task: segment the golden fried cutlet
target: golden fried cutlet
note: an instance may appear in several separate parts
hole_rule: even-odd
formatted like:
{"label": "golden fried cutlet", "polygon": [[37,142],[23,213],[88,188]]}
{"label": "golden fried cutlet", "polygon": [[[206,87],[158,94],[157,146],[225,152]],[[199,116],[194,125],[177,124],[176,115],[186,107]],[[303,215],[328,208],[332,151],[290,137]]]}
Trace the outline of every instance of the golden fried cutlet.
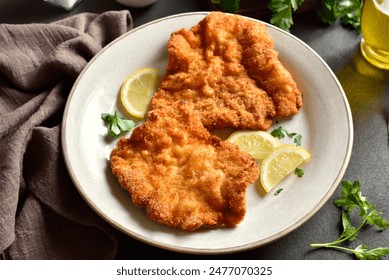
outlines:
{"label": "golden fried cutlet", "polygon": [[237,225],[244,217],[246,210],[246,188],[256,180],[259,172],[257,164],[251,156],[239,150],[237,146],[210,134],[208,130],[216,128],[256,129],[267,130],[271,125],[274,118],[287,117],[298,113],[302,105],[301,94],[290,74],[281,63],[265,25],[241,16],[212,12],[196,25],[188,30],[182,29],[172,34],[168,44],[168,64],[166,74],[158,90],[151,100],[146,121],[134,130],[130,138],[119,140],[110,158],[112,172],[117,178],[121,186],[129,192],[135,205],[146,209],[147,215],[156,222],[188,231],[193,231],[203,227],[231,227]]}
{"label": "golden fried cutlet", "polygon": [[198,115],[194,113],[191,105],[184,102],[176,102],[165,108],[152,110],[148,113],[147,121],[133,130],[131,137],[127,139],[123,138],[119,140],[116,148],[112,151],[110,160],[112,171],[123,188],[129,192],[135,205],[146,209],[147,215],[154,221],[188,231],[193,231],[203,226],[220,227],[231,227],[236,225],[243,219],[246,209],[246,189],[258,176],[258,166],[251,156],[239,150],[235,145],[210,134],[203,126]]}
{"label": "golden fried cutlet", "polygon": [[158,90],[152,99],[150,105],[150,110],[165,107],[179,100],[184,100],[193,103],[195,112],[200,115],[203,125],[209,129],[229,127],[243,129],[257,129],[266,130],[271,126],[273,118],[290,116],[298,113],[302,103],[301,94],[291,76],[279,61],[277,53],[274,49],[273,40],[268,34],[265,24],[236,15],[229,15],[219,12],[212,12],[196,25],[188,30],[182,29],[172,33],[168,43],[168,64],[166,74]]}

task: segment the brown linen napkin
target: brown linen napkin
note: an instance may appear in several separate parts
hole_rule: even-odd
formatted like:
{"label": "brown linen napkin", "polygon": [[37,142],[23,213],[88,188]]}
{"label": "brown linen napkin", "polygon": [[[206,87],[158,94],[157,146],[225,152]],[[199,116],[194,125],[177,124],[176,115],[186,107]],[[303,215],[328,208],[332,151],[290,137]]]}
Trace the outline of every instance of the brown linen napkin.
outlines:
{"label": "brown linen napkin", "polygon": [[72,85],[79,74],[91,58],[107,44],[132,28],[132,18],[128,11],[111,11],[99,15],[86,13],[48,24],[30,24],[20,25],[0,24],[0,252],[2,258],[17,259],[109,259],[115,257],[118,247],[118,232],[94,213],[83,200],[70,180],[62,155],[60,134],[63,110]]}

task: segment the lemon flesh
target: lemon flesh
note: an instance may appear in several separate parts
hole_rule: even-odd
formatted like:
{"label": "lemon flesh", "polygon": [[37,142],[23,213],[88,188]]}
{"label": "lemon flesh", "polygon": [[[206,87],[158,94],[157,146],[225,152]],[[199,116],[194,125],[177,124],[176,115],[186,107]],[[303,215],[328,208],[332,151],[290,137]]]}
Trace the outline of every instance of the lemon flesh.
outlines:
{"label": "lemon flesh", "polygon": [[289,144],[284,144],[275,148],[271,154],[266,158],[262,162],[260,169],[260,182],[261,186],[266,193],[270,192],[273,188],[298,167],[302,164],[309,161],[311,157],[310,153],[304,149],[304,148]]}
{"label": "lemon flesh", "polygon": [[152,68],[142,68],[128,76],[123,82],[120,91],[120,99],[122,104],[125,109],[130,115],[139,119],[143,119],[145,117],[151,97],[156,90],[158,77],[158,69]]}
{"label": "lemon flesh", "polygon": [[280,145],[279,141],[275,138],[269,133],[262,131],[237,131],[229,136],[228,141],[229,141],[235,144],[242,150],[250,154],[255,160],[261,161],[267,157],[276,147]]}

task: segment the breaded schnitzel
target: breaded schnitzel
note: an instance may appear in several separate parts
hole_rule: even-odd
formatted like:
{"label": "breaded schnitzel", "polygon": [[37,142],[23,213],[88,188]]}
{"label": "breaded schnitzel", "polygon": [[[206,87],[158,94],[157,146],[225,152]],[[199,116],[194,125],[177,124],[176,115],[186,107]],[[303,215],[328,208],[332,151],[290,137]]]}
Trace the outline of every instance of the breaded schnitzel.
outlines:
{"label": "breaded schnitzel", "polygon": [[266,25],[237,15],[229,15],[219,12],[212,12],[197,24],[188,30],[182,29],[172,34],[168,43],[168,64],[166,74],[158,90],[152,99],[150,105],[150,110],[165,107],[179,100],[185,100],[194,104],[194,110],[200,115],[203,125],[209,129],[229,127],[243,129],[255,129],[266,130],[271,126],[273,118],[284,117],[297,114],[302,104],[301,94],[290,74],[279,61],[278,54],[275,50],[272,38],[268,35]]}
{"label": "breaded schnitzel", "polygon": [[257,129],[266,130],[271,126],[273,119],[297,114],[302,105],[301,94],[291,76],[279,60],[272,41],[264,24],[239,16],[213,12],[208,15],[198,24],[188,30],[182,29],[172,34],[168,43],[168,52],[169,58],[166,74],[158,90],[151,100],[146,122],[134,129],[130,138],[119,140],[110,158],[112,172],[117,178],[121,186],[129,192],[135,205],[146,209],[147,215],[156,222],[188,231],[193,231],[204,226],[209,227],[231,227],[237,225],[244,217],[246,210],[246,188],[257,179],[259,171],[254,159],[235,145],[210,134],[208,130],[216,128]]}
{"label": "breaded schnitzel", "polygon": [[256,180],[259,172],[257,164],[251,156],[239,150],[237,146],[212,135],[204,128],[198,115],[194,112],[191,104],[184,102],[176,102],[165,108],[152,110],[148,114],[146,122],[133,130],[131,137],[127,139],[123,138],[118,141],[117,146],[112,152],[110,157],[112,171],[123,188],[129,192],[135,205],[146,209],[147,215],[154,221],[188,231],[193,231],[203,226],[222,227],[232,227],[239,223],[245,215],[246,201],[246,188]]}

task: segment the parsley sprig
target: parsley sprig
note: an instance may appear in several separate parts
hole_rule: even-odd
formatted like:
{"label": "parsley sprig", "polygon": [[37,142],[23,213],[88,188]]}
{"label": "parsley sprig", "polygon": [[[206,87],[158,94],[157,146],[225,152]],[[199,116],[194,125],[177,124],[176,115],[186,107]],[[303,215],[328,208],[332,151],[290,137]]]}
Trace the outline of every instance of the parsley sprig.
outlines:
{"label": "parsley sprig", "polygon": [[108,134],[113,137],[116,138],[123,134],[125,132],[131,131],[135,126],[136,125],[134,121],[125,119],[117,115],[116,109],[114,113],[114,115],[106,113],[101,114],[101,119],[108,124]]}
{"label": "parsley sprig", "polygon": [[[380,247],[369,250],[367,246],[363,244],[358,246],[354,249],[352,249],[338,245],[347,241],[352,241],[356,239],[359,233],[366,224],[377,227],[381,230],[384,230],[389,227],[389,222],[382,217],[381,213],[377,211],[375,206],[374,206],[362,195],[359,181],[352,182],[348,181],[341,181],[342,188],[341,197],[333,202],[335,206],[343,208],[342,213],[342,219],[343,231],[339,238],[331,242],[319,244],[311,244],[312,247],[317,248],[330,248],[340,250],[354,254],[357,259],[366,260],[376,260],[388,254],[389,254],[389,247]],[[350,212],[355,208],[359,208],[359,216],[363,219],[357,228],[352,223]]]}
{"label": "parsley sprig", "polygon": [[286,136],[287,136],[292,139],[296,145],[297,146],[301,146],[302,135],[298,134],[294,132],[289,132],[284,128],[281,126],[272,131],[271,134],[272,136],[280,139],[285,137]]}
{"label": "parsley sprig", "polygon": [[270,18],[270,23],[283,29],[289,32],[290,27],[293,25],[293,19],[292,15],[304,1],[305,0],[274,0],[270,1],[267,7],[271,11],[272,15],[271,20]]}
{"label": "parsley sprig", "polygon": [[363,1],[359,0],[322,0],[322,6],[317,12],[318,16],[322,21],[331,25],[337,20],[340,19],[344,25],[350,25],[355,28],[360,33],[360,20],[363,3]]}
{"label": "parsley sprig", "polygon": [[[360,22],[361,12],[363,4],[363,0],[322,0],[322,5],[317,10],[318,17],[325,23],[332,25],[336,20],[340,19],[344,25],[350,25],[360,33]],[[293,15],[304,2],[304,0],[269,0],[267,7],[271,12],[271,16],[270,23],[276,26],[288,31],[293,24]],[[213,0],[213,4],[218,4],[224,12],[234,13],[238,12],[240,5],[240,0]]]}
{"label": "parsley sprig", "polygon": [[215,5],[216,4],[220,5],[223,10],[223,11],[231,13],[236,13],[239,9],[240,4],[240,0],[214,0],[212,1]]}

